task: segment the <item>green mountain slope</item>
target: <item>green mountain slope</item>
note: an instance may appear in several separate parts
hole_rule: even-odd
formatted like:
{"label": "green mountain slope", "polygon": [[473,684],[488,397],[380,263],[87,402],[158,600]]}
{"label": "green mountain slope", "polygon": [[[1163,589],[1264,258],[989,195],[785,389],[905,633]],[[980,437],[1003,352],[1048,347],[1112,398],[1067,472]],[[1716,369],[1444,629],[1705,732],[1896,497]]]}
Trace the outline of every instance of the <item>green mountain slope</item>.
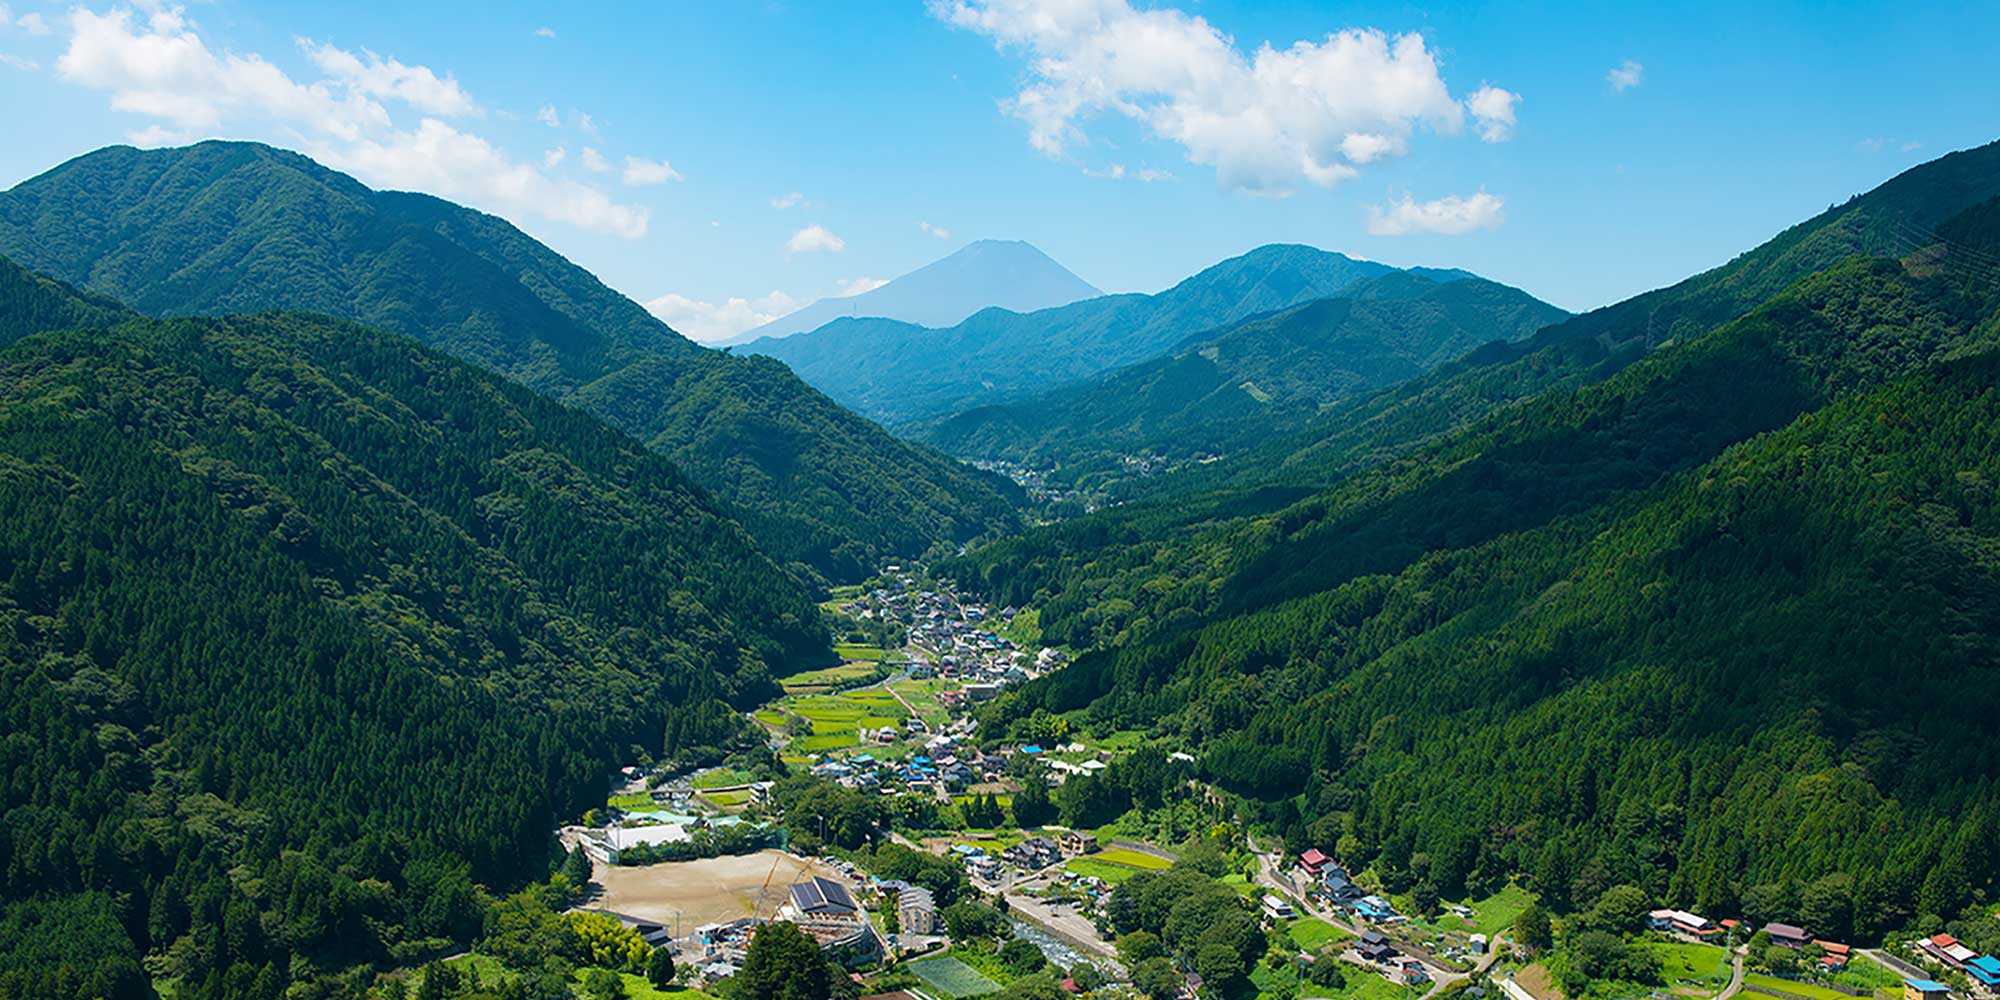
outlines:
{"label": "green mountain slope", "polygon": [[[1164,353],[1188,336],[1256,315],[1335,295],[1356,283],[1393,272],[1389,266],[1299,245],[1268,245],[1209,268],[1156,295],[1110,295],[1024,314],[989,308],[948,329],[938,330],[887,320],[862,318],[838,320],[810,333],[753,342],[742,350],[779,358],[834,399],[892,425],[941,416],[979,405],[1017,399]],[[1468,276],[1462,272],[1418,269],[1411,271],[1443,282]]]}
{"label": "green mountain slope", "polygon": [[1739,319],[1665,343],[1596,384],[1547,390],[1297,501],[1283,489],[1220,493],[1083,520],[977,551],[947,569],[1009,602],[1041,601],[1044,634],[1098,650],[989,710],[1000,728],[1040,710],[1080,712],[1092,725],[1163,730],[1200,748],[1210,774],[1253,799],[1290,842],[1331,844],[1399,891],[1427,882],[1447,898],[1525,873],[1558,909],[1625,881],[1682,905],[1800,920],[1805,896],[1841,895],[1841,908],[1814,908],[1813,931],[1842,937],[1960,917],[2000,879],[1999,757],[1980,735],[2000,695],[1990,674],[2000,643],[2000,516],[1992,484],[2000,469],[2000,292],[1983,255],[2000,215],[1976,194],[1969,208],[1932,224],[1943,235],[1894,258],[1851,256],[1817,268]]}
{"label": "green mountain slope", "polygon": [[63,283],[31,271],[0,256],[0,345],[43,331],[113,325],[135,315],[113,300],[79,291]]}
{"label": "green mountain slope", "polygon": [[1202,454],[1236,452],[1303,425],[1319,411],[1343,399],[1416,376],[1490,341],[1515,341],[1569,315],[1518,290],[1477,278],[1440,282],[1397,271],[1356,285],[1336,298],[1319,300],[1186,338],[1170,355],[1110,372],[1088,382],[1058,389],[1024,402],[976,408],[924,427],[916,436],[948,452],[968,457],[1009,460],[1039,467],[1060,466],[1065,477],[1118,474],[1124,457],[1137,452],[1180,462]]}
{"label": "green mountain slope", "polygon": [[1960,210],[2000,194],[2000,142],[1928,161],[1789,230],[1723,265],[1659,290],[1577,316],[1513,345],[1489,345],[1421,377],[1375,394],[1335,404],[1305,429],[1176,475],[1120,484],[1125,498],[1178,495],[1206,489],[1327,483],[1545,391],[1588,384],[1606,378],[1665,342],[1705,332],[1750,310],[1800,278],[1854,254],[1901,257],[1935,241],[1937,227]]}
{"label": "green mountain slope", "polygon": [[[133,955],[172,953],[170,973],[211,995],[248,996],[250,979],[299,975],[430,954],[476,934],[484,908],[473,881],[501,887],[547,874],[552,824],[603,801],[605,774],[637,754],[710,755],[742,734],[737,708],[769,693],[774,669],[831,661],[812,598],[673,464],[592,417],[400,337],[324,318],[262,314],[221,319],[135,320],[112,330],[42,334],[0,351],[0,775],[1,982],[20,996],[147,996]],[[35,958],[59,947],[77,978]]]}
{"label": "green mountain slope", "polygon": [[695,346],[590,275],[501,220],[423,195],[377,192],[298,155],[254,144],[210,142],[182,149],[143,151],[118,146],[86,155],[0,194],[0,253],[77,286],[112,296],[146,313],[211,315],[269,309],[317,311],[404,334],[597,413],[679,461],[695,479],[738,507],[767,550],[838,580],[856,576],[879,559],[1017,524],[999,482],[903,441],[839,408],[776,364],[749,362]]}
{"label": "green mountain slope", "polygon": [[1008,713],[1086,705],[1101,724],[1164,727],[1206,746],[1204,765],[1224,783],[1264,800],[1290,843],[1336,844],[1350,865],[1372,865],[1393,890],[1429,881],[1447,897],[1524,871],[1552,905],[1586,904],[1607,885],[1629,882],[1699,910],[1799,918],[1801,890],[1834,885],[1839,906],[1814,912],[1812,931],[1841,939],[1951,917],[1992,890],[2000,825],[2000,753],[1984,735],[2000,690],[1991,666],[2000,655],[2000,451],[2000,356],[1988,352],[1851,398],[1733,448],[1630,502],[1601,507],[1478,546],[1430,555],[1392,575],[1361,578],[1310,598],[1082,661],[1002,708]]}

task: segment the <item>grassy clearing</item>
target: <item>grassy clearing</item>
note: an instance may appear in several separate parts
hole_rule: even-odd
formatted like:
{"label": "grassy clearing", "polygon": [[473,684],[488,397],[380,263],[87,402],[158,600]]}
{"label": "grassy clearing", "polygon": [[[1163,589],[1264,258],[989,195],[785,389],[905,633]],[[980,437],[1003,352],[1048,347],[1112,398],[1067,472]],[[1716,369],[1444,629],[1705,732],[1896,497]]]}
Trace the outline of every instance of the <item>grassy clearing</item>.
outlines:
{"label": "grassy clearing", "polygon": [[1286,932],[1295,945],[1302,951],[1316,952],[1328,943],[1348,940],[1353,936],[1321,919],[1310,917],[1295,919],[1286,927]]}
{"label": "grassy clearing", "polygon": [[719,767],[699,774],[691,782],[693,789],[702,790],[749,784],[756,779],[752,773],[741,769],[725,767]]}
{"label": "grassy clearing", "polygon": [[1408,989],[1390,982],[1374,971],[1353,965],[1345,965],[1342,970],[1346,981],[1345,989],[1333,991],[1309,983],[1303,984],[1301,996],[1315,998],[1333,998],[1337,1000],[1407,1000],[1412,994]]}
{"label": "grassy clearing", "polygon": [[1010,622],[994,627],[995,634],[1011,641],[1017,646],[1024,649],[1031,649],[1040,644],[1043,634],[1039,624],[1039,610],[1029,609],[1016,614]]}
{"label": "grassy clearing", "polygon": [[1112,885],[1121,884],[1140,873],[1140,869],[1118,864],[1099,861],[1093,857],[1076,857],[1065,863],[1064,868],[1074,874],[1098,878]]}
{"label": "grassy clearing", "polygon": [[855,644],[836,644],[833,648],[835,654],[844,660],[855,661],[878,662],[889,658],[892,652],[878,646]]}
{"label": "grassy clearing", "polygon": [[907,969],[943,995],[956,998],[976,996],[997,991],[1001,985],[955,957],[945,956],[918,960],[908,963]]}
{"label": "grassy clearing", "polygon": [[738,789],[722,791],[708,791],[701,793],[701,797],[719,808],[730,809],[746,805],[752,800],[752,794],[749,790]]}
{"label": "grassy clearing", "polygon": [[822,753],[858,745],[858,739],[853,731],[843,733],[821,734],[795,739],[786,746],[802,754]]}
{"label": "grassy clearing", "polygon": [[782,711],[767,708],[757,710],[753,715],[756,721],[774,729],[781,729],[787,725],[788,719]]}
{"label": "grassy clearing", "polygon": [[1227,885],[1234,891],[1247,899],[1260,899],[1265,890],[1240,873],[1232,873],[1221,877],[1217,880],[1220,884]]}
{"label": "grassy clearing", "polygon": [[649,792],[638,792],[636,793],[623,793],[609,795],[606,806],[623,810],[648,809],[653,808],[654,802]]}
{"label": "grassy clearing", "polygon": [[793,674],[780,679],[781,687],[788,693],[823,689],[839,684],[868,679],[885,675],[885,669],[877,662],[871,661],[843,662],[835,666]]}
{"label": "grassy clearing", "polygon": [[1856,1000],[1848,994],[1812,983],[1789,980],[1761,974],[1748,974],[1745,978],[1745,989],[1752,992],[1769,991],[1778,994],[1786,994],[1818,1000]]}
{"label": "grassy clearing", "polygon": [[1727,982],[1731,974],[1727,964],[1725,950],[1720,946],[1679,942],[1657,941],[1650,946],[1661,963],[1664,976],[1671,983],[1690,981],[1706,984]]}
{"label": "grassy clearing", "polygon": [[1137,851],[1114,847],[1104,849],[1092,855],[1096,860],[1143,870],[1163,870],[1171,867],[1171,862],[1163,858]]}

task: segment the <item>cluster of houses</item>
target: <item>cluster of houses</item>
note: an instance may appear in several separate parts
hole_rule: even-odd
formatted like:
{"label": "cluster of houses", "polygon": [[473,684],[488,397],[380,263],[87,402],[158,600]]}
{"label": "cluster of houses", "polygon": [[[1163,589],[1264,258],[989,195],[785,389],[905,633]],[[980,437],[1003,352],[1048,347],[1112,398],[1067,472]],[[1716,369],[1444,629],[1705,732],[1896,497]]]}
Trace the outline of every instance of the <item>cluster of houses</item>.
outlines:
{"label": "cluster of houses", "polygon": [[1948,967],[1963,971],[1967,976],[1990,990],[2000,988],[2000,960],[1992,956],[1979,954],[1949,934],[1939,933],[1916,943],[1917,950]]}
{"label": "cluster of houses", "polygon": [[1068,859],[1099,851],[1099,844],[1095,835],[1085,831],[1061,831],[1054,836],[1036,835],[1003,849],[998,857],[973,844],[962,843],[953,845],[951,852],[964,866],[969,876],[989,885],[997,885],[1003,881],[1010,870],[1021,873],[1033,873],[1058,865]]}
{"label": "cluster of houses", "polygon": [[1347,869],[1321,850],[1313,847],[1300,855],[1296,877],[1309,887],[1308,892],[1336,909],[1344,910],[1367,922],[1381,924],[1398,923],[1409,919],[1396,911],[1390,903],[1379,895],[1367,893],[1355,884]]}
{"label": "cluster of houses", "polygon": [[940,702],[960,705],[990,699],[1005,688],[1064,665],[1066,659],[1059,651],[1044,649],[1031,656],[991,630],[990,620],[1010,621],[1018,610],[1009,606],[990,618],[985,605],[959,595],[949,582],[939,583],[936,590],[918,589],[918,575],[897,565],[885,568],[883,585],[842,605],[842,610],[860,619],[889,622],[906,628],[913,643],[934,653],[935,663],[912,666],[912,676],[921,679],[938,676],[963,682],[960,688],[939,694]]}

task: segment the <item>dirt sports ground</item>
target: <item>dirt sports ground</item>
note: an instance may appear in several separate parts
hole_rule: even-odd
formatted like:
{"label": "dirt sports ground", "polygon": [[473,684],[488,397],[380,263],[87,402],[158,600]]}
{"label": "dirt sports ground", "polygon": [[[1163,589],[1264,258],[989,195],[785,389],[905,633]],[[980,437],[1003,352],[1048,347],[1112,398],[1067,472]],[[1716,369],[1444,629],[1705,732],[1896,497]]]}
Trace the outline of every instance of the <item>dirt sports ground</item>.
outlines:
{"label": "dirt sports ground", "polygon": [[[702,925],[756,915],[771,917],[786,897],[787,887],[815,873],[846,882],[839,872],[780,851],[768,850],[756,854],[631,867],[596,864],[593,879],[602,886],[602,893],[587,906],[658,921],[672,929],[679,920],[678,934],[685,934]],[[768,877],[769,885],[760,909],[758,896]]]}

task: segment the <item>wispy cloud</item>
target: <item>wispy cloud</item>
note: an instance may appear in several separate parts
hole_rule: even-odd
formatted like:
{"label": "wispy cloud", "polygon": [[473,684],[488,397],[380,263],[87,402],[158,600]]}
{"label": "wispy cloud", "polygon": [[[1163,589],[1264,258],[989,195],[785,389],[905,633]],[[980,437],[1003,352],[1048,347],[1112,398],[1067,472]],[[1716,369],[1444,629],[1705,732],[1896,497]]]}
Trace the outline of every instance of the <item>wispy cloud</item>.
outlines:
{"label": "wispy cloud", "polygon": [[1491,85],[1483,85],[1466,100],[1467,108],[1475,118],[1481,140],[1488,143],[1505,142],[1511,138],[1516,119],[1515,109],[1520,101],[1520,95]]}
{"label": "wispy cloud", "polygon": [[623,163],[622,181],[629,186],[653,186],[683,179],[681,174],[673,168],[667,160],[652,161],[628,156]]}
{"label": "wispy cloud", "polygon": [[775,290],[764,296],[753,299],[731,297],[719,303],[700,300],[678,294],[663,295],[644,302],[644,308],[682,334],[698,342],[712,343],[728,339],[795,311],[799,304],[784,292]]}
{"label": "wispy cloud", "polygon": [[786,251],[791,254],[814,252],[828,252],[837,253],[845,250],[845,241],[821,225],[813,224],[797,230],[786,243]]}
{"label": "wispy cloud", "polygon": [[927,221],[920,221],[917,226],[925,234],[940,240],[950,240],[952,231],[946,228],[934,225]]}
{"label": "wispy cloud", "polygon": [[770,204],[773,209],[786,210],[805,204],[804,196],[799,191],[792,191],[771,199]]}
{"label": "wispy cloud", "polygon": [[868,292],[887,284],[889,280],[863,277],[852,279],[836,281],[838,289],[835,297],[851,297]]}
{"label": "wispy cloud", "polygon": [[586,146],[581,151],[580,162],[585,169],[594,173],[608,173],[611,169],[611,165],[597,148]]}
{"label": "wispy cloud", "polygon": [[1399,236],[1419,233],[1458,235],[1496,227],[1504,221],[1504,202],[1500,197],[1481,191],[1468,197],[1452,195],[1426,202],[1417,202],[1407,194],[1385,206],[1369,206],[1367,228],[1373,236]]}
{"label": "wispy cloud", "polygon": [[1605,79],[1613,88],[1615,92],[1622,92],[1638,86],[1643,82],[1644,66],[1637,61],[1628,58],[1608,72]]}
{"label": "wispy cloud", "polygon": [[[1157,137],[1180,145],[1191,162],[1212,167],[1223,186],[1254,193],[1283,195],[1302,183],[1329,186],[1355,174],[1360,166],[1384,156],[1403,155],[1419,126],[1447,136],[1462,131],[1469,107],[1450,93],[1425,38],[1414,33],[1392,36],[1373,29],[1350,29],[1280,48],[1267,44],[1248,54],[1204,18],[1171,8],[1136,9],[1126,0],[928,0],[933,16],[991,38],[999,48],[1024,52],[1030,81],[1001,107],[1027,125],[1032,147],[1057,158],[1089,140],[1085,125],[1105,112],[1133,119]],[[1503,105],[1492,92],[1473,110],[1483,135],[1496,142],[1511,131],[1512,121],[1480,116],[1480,110],[1512,113],[1515,97]]]}
{"label": "wispy cloud", "polygon": [[552,27],[542,26],[536,29],[535,33],[537,37],[545,39],[553,39],[557,37],[556,31]]}
{"label": "wispy cloud", "polygon": [[597,187],[549,175],[548,155],[524,163],[453,121],[479,117],[481,107],[450,73],[361,50],[353,51],[301,38],[296,44],[319,78],[298,79],[259,54],[212,47],[182,8],[150,3],[144,7],[73,8],[68,15],[70,38],[55,67],[62,80],[108,95],[111,108],[141,120],[127,135],[135,142],[156,145],[208,136],[263,137],[298,147],[319,160],[378,186],[426,191],[506,214],[546,219],[629,239],[646,233],[649,210],[617,201]]}

